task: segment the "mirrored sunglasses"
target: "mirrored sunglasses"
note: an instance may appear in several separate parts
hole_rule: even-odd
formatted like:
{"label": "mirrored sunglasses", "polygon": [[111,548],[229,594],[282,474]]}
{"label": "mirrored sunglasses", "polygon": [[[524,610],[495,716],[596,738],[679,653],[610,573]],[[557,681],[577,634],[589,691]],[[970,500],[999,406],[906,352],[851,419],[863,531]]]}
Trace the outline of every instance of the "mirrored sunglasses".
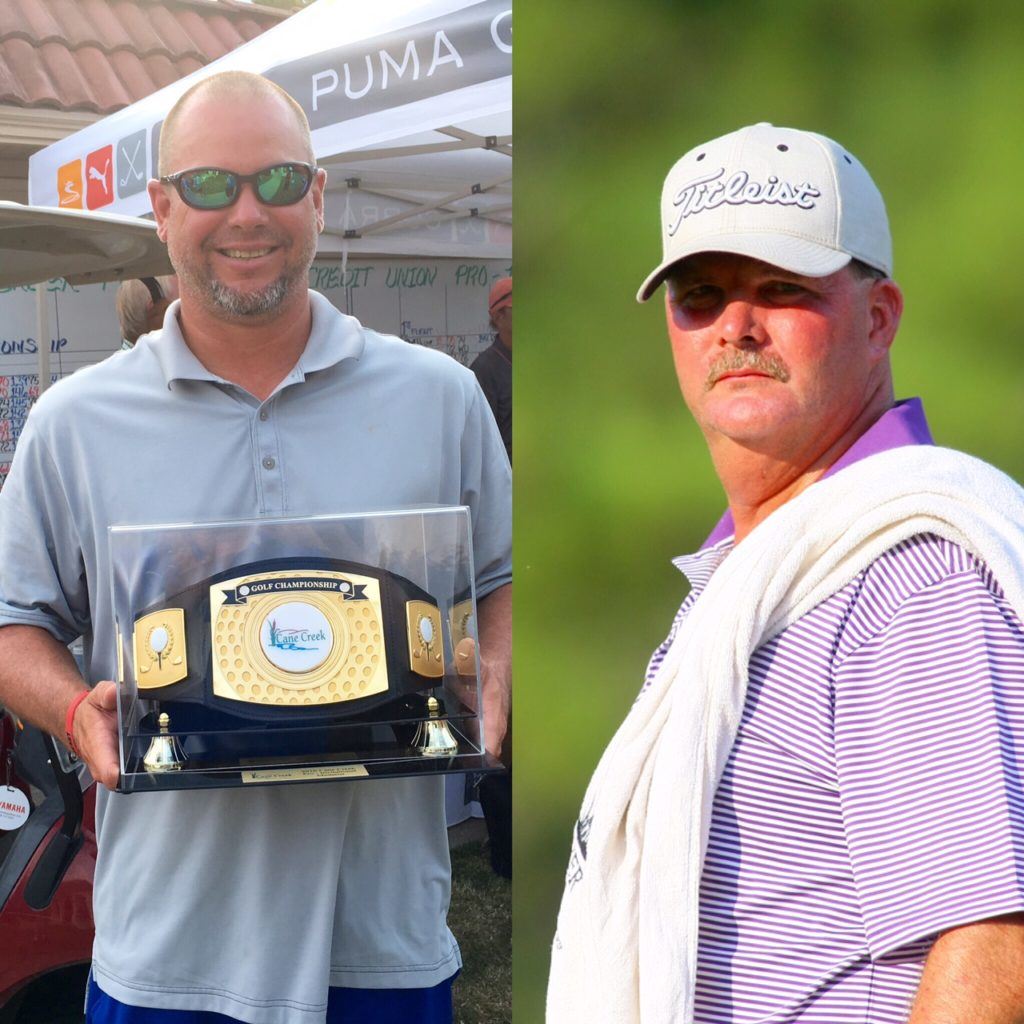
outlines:
{"label": "mirrored sunglasses", "polygon": [[201,210],[218,210],[227,208],[236,202],[245,183],[251,183],[258,198],[262,203],[272,206],[287,206],[298,202],[308,193],[316,168],[314,164],[287,162],[268,167],[248,175],[214,167],[189,169],[160,177],[160,181],[174,186],[182,200],[190,207]]}

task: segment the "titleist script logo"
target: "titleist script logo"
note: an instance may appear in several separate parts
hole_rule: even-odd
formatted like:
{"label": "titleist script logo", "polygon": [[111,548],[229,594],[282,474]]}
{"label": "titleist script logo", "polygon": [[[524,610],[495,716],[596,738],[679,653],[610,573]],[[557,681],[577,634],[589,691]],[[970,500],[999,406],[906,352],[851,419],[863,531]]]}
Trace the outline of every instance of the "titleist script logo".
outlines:
{"label": "titleist script logo", "polygon": [[725,168],[720,169],[687,182],[671,200],[677,211],[675,217],[668,225],[668,235],[674,235],[685,218],[705,210],[714,209],[722,205],[765,204],[790,205],[805,209],[815,207],[814,199],[821,196],[821,191],[807,182],[796,185],[772,175],[763,183],[751,179],[748,172],[739,169],[724,180]]}

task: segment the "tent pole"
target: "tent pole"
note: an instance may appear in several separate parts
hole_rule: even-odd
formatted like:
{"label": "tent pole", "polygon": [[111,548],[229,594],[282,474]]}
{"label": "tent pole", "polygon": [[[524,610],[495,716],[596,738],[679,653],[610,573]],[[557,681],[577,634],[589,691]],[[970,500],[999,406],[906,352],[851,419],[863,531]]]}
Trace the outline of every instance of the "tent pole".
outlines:
{"label": "tent pole", "polygon": [[50,384],[50,336],[49,319],[47,303],[47,282],[43,281],[35,286],[37,313],[37,331],[39,390],[40,396]]}

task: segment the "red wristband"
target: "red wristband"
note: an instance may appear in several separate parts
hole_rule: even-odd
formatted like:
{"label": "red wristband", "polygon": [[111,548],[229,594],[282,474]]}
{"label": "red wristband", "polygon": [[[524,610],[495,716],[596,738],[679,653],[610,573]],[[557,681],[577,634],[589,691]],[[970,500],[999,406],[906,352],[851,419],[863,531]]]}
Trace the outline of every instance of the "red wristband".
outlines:
{"label": "red wristband", "polygon": [[65,723],[65,734],[68,748],[77,757],[81,757],[75,741],[73,731],[74,716],[81,703],[89,696],[91,690],[84,690],[73,699],[68,710]]}

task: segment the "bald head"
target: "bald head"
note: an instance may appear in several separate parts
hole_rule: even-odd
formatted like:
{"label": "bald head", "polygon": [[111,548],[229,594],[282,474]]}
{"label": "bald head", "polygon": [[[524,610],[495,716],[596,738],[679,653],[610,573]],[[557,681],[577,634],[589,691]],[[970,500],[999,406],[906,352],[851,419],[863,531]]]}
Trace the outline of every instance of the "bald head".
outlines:
{"label": "bald head", "polygon": [[232,101],[242,98],[262,97],[280,102],[292,115],[303,139],[305,160],[313,164],[314,158],[308,120],[300,105],[283,89],[263,76],[243,71],[232,70],[219,73],[201,80],[182,95],[167,114],[160,132],[158,175],[164,176],[187,168],[176,166],[175,158],[176,138],[183,120],[187,121],[188,110],[199,99],[223,102],[225,111],[229,112]]}

